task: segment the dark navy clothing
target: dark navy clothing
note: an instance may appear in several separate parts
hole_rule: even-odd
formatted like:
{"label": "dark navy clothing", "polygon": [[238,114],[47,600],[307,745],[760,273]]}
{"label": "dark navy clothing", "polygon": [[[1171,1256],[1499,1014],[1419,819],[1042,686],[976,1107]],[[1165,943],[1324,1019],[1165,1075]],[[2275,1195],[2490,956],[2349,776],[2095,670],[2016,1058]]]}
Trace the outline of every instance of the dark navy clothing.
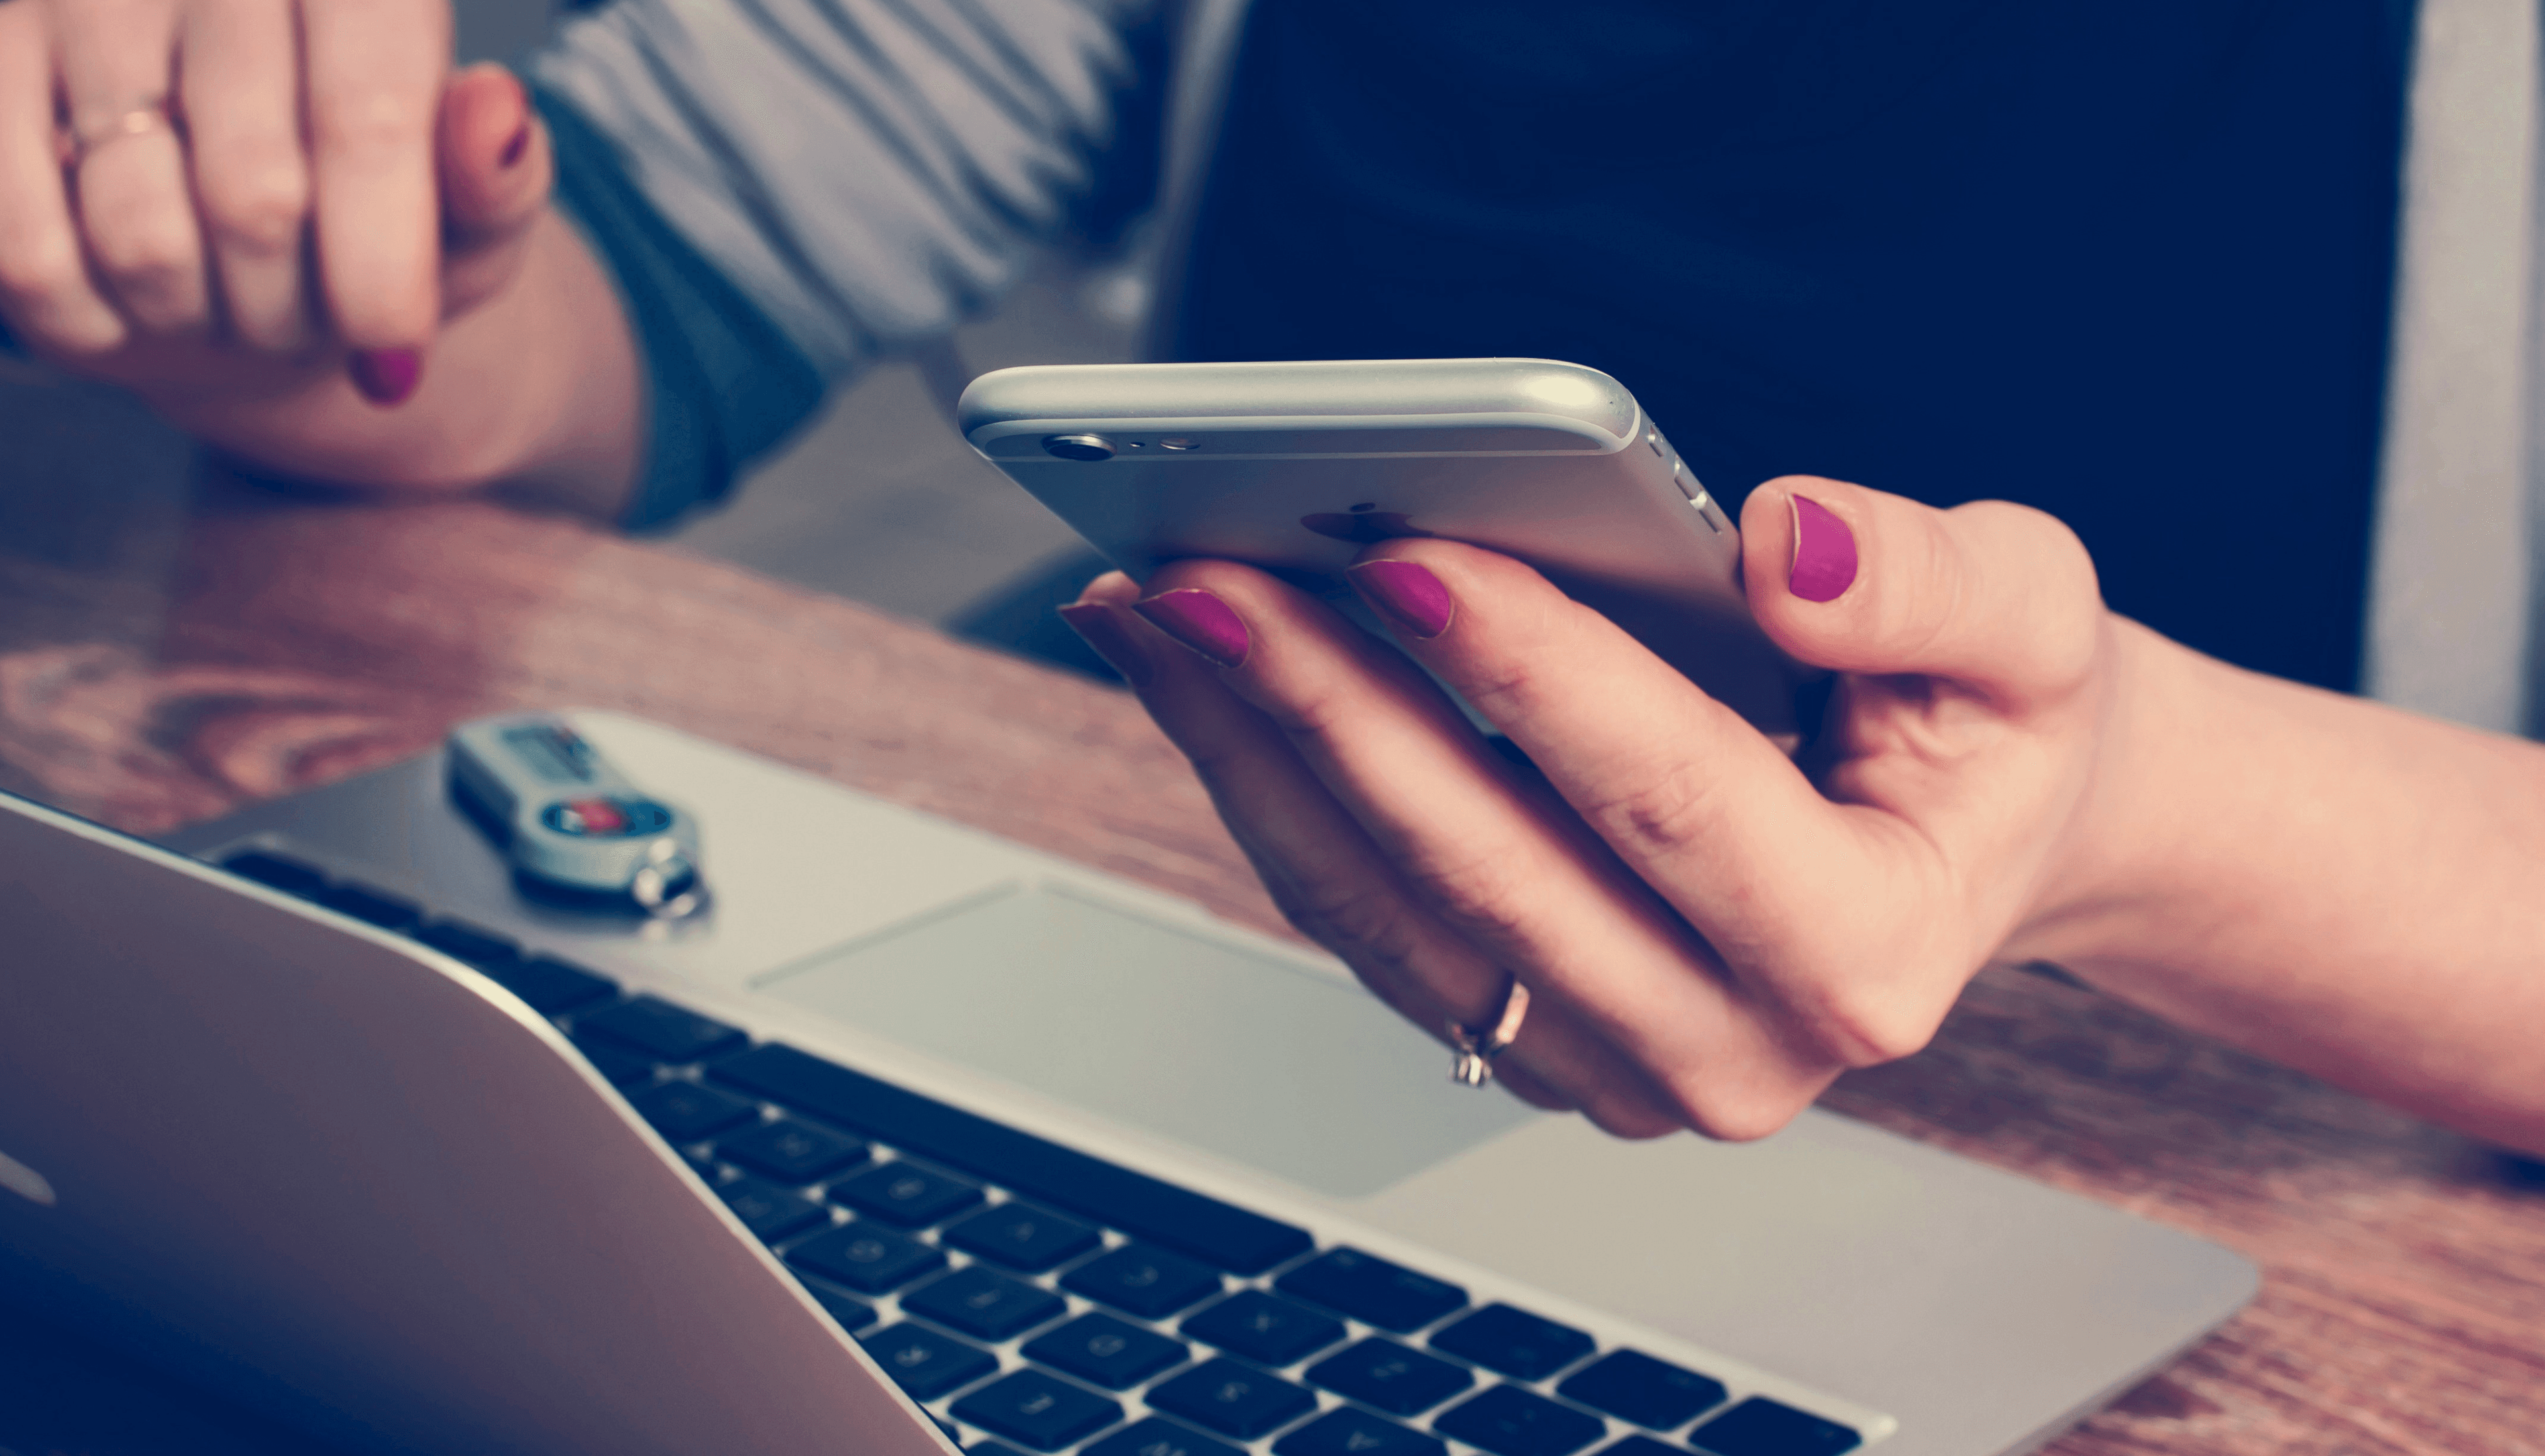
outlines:
{"label": "dark navy clothing", "polygon": [[2071,523],[2093,552],[2111,605],[2174,637],[2248,667],[2348,688],[2358,668],[2394,257],[2409,16],[2394,0],[2145,0],[2129,5],[2041,5],[2003,0],[1259,0],[1249,26],[1190,262],[1176,350],[1190,359],[1546,356],[1594,364],[1624,380],[1717,494],[1736,502],[1761,480],[1794,471],[1838,476],[1943,505],[1990,497],[2031,503]]}

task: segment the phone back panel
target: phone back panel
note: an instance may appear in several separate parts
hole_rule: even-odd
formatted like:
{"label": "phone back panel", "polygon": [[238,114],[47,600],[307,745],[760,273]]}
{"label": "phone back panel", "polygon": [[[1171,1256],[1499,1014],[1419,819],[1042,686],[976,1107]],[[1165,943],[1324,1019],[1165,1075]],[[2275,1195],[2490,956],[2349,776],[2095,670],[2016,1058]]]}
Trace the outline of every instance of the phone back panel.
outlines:
{"label": "phone back panel", "polygon": [[1044,366],[997,371],[973,382],[959,409],[968,441],[1136,580],[1177,558],[1211,556],[1259,564],[1341,606],[1355,602],[1339,574],[1379,540],[1430,535],[1481,545],[1531,564],[1575,599],[1594,607],[1766,731],[1790,731],[1795,671],[1752,622],[1739,580],[1739,534],[1621,385],[1595,370],[1546,361],[1474,360],[1315,364]]}

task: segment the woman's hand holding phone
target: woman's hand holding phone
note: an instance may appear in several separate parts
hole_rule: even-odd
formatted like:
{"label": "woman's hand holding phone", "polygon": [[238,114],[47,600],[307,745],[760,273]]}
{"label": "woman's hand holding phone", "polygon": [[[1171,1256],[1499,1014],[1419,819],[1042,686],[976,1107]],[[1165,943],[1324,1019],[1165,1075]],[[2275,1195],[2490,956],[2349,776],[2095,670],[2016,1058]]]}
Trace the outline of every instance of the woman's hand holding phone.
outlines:
{"label": "woman's hand holding phone", "polygon": [[1495,723],[1539,770],[1517,768],[1428,680],[1318,602],[1254,569],[1218,560],[1174,563],[1141,590],[1119,574],[1096,582],[1068,616],[1119,668],[1194,767],[1286,915],[1427,1030],[1491,1021],[1514,975],[1534,993],[1521,1033],[1497,1068],[1516,1092],[1545,1106],[1579,1108],[1612,1134],[1758,1137],[1782,1126],[1844,1070],[1905,1056],[1927,1043],[1969,976],[2092,894],[2087,822],[2108,755],[2116,676],[2140,631],[2103,610],[2089,557],[2069,530],[2036,511],[1995,503],[1942,512],[1848,484],[1790,477],[1755,491],[1743,516],[1745,585],[1759,621],[1795,658],[1841,674],[1820,739],[1797,763],[1619,630],[1510,558],[1445,540],[1390,540],[1373,546],[1349,576],[1408,650]]}

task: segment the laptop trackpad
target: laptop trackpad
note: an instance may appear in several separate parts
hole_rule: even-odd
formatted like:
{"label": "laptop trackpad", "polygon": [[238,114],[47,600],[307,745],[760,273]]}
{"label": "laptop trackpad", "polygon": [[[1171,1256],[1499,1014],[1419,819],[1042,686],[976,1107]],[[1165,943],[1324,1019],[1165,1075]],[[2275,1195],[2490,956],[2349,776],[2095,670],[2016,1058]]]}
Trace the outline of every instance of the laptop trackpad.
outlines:
{"label": "laptop trackpad", "polygon": [[767,994],[1135,1127],[1240,1162],[1337,1198],[1364,1198],[1537,1115],[1512,1096],[1460,1089],[1446,1080],[1447,1053],[1356,987],[1056,885],[1014,886],[789,966],[759,984]]}

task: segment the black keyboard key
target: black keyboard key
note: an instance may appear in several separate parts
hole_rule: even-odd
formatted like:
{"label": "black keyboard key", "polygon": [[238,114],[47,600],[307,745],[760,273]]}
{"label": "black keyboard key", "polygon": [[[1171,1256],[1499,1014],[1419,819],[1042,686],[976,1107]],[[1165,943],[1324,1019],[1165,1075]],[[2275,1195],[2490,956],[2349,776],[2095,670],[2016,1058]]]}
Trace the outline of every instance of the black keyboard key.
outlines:
{"label": "black keyboard key", "polygon": [[903,1227],[922,1228],[981,1201],[984,1195],[976,1185],[906,1163],[897,1161],[876,1167],[830,1187],[827,1194],[834,1200]]}
{"label": "black keyboard key", "polygon": [[1306,1378],[1314,1384],[1392,1415],[1414,1416],[1469,1389],[1475,1377],[1463,1367],[1413,1350],[1388,1339],[1374,1337],[1360,1341],[1307,1369]]}
{"label": "black keyboard key", "polygon": [[571,1040],[586,1059],[613,1086],[624,1089],[652,1081],[655,1073],[654,1064],[649,1060],[610,1044],[576,1035]]}
{"label": "black keyboard key", "polygon": [[1093,1227],[1021,1201],[1011,1201],[966,1217],[942,1232],[942,1242],[972,1254],[1026,1272],[1042,1272],[1094,1248],[1101,1242],[1099,1232]]}
{"label": "black keyboard key", "polygon": [[[998,1442],[982,1440],[962,1448],[972,1456],[1025,1456],[1013,1447]],[[949,1430],[949,1438],[955,1434]]]}
{"label": "black keyboard key", "polygon": [[670,1080],[629,1095],[630,1104],[672,1143],[694,1143],[758,1116],[758,1104],[715,1088],[692,1082]]}
{"label": "black keyboard key", "polygon": [[1502,1456],[1567,1456],[1603,1437],[1606,1428],[1601,1420],[1515,1386],[1505,1385],[1492,1388],[1433,1420],[1434,1431]]}
{"label": "black keyboard key", "polygon": [[1271,1366],[1285,1366],[1343,1339],[1348,1332],[1341,1322],[1297,1304],[1257,1290],[1244,1290],[1183,1321],[1183,1333],[1254,1361]]}
{"label": "black keyboard key", "polygon": [[1065,1314],[1066,1302],[1048,1291],[1008,1277],[983,1266],[975,1265],[956,1271],[902,1296],[903,1311],[930,1319],[965,1334],[993,1341],[1002,1340]]}
{"label": "black keyboard key", "polygon": [[1590,1334],[1497,1303],[1465,1317],[1431,1335],[1431,1346],[1506,1375],[1528,1381],[1544,1379],[1594,1352],[1595,1342]]}
{"label": "black keyboard key", "polygon": [[835,1289],[817,1280],[803,1280],[804,1287],[844,1331],[854,1335],[867,1328],[875,1321],[874,1310],[866,1302]]}
{"label": "black keyboard key", "polygon": [[930,1401],[990,1374],[998,1368],[995,1356],[955,1337],[915,1324],[903,1323],[860,1337],[860,1343],[914,1400]]}
{"label": "black keyboard key", "polygon": [[1445,1442],[1362,1412],[1339,1407],[1283,1435],[1272,1447],[1275,1456],[1445,1456]]}
{"label": "black keyboard key", "polygon": [[744,1045],[746,1037],[739,1029],[650,996],[639,996],[576,1018],[576,1030],[629,1046],[667,1064],[693,1063]]}
{"label": "black keyboard key", "polygon": [[870,1224],[854,1223],[817,1235],[785,1252],[789,1262],[862,1293],[883,1294],[944,1265],[946,1257],[940,1250]]}
{"label": "black keyboard key", "polygon": [[1303,1388],[1241,1363],[1217,1358],[1149,1390],[1144,1396],[1150,1407],[1188,1419],[1219,1433],[1247,1441],[1268,1433],[1316,1409],[1315,1398]]}
{"label": "black keyboard key", "polygon": [[326,887],[326,877],[319,869],[295,858],[267,850],[250,849],[232,854],[221,861],[222,866],[232,872],[284,893],[303,898],[316,898]]}
{"label": "black keyboard key", "polygon": [[1632,1350],[1616,1350],[1566,1379],[1557,1390],[1564,1397],[1648,1428],[1665,1431],[1679,1426],[1725,1400],[1726,1387],[1708,1377]]}
{"label": "black keyboard key", "polygon": [[413,932],[413,938],[447,954],[480,968],[507,967],[522,959],[517,942],[494,931],[459,921],[441,920],[430,923]]}
{"label": "black keyboard key", "polygon": [[1015,1372],[960,1399],[950,1411],[959,1419],[1040,1452],[1058,1451],[1121,1419],[1118,1404],[1032,1369]]}
{"label": "black keyboard key", "polygon": [[718,1156],[777,1182],[796,1186],[819,1181],[843,1170],[865,1162],[870,1153],[866,1145],[858,1139],[788,1118],[782,1118],[727,1135],[718,1144]]}
{"label": "black keyboard key", "polygon": [[1156,1417],[1148,1417],[1086,1448],[1081,1456],[1245,1456],[1244,1451]]}
{"label": "black keyboard key", "polygon": [[1148,1246],[1129,1243],[1073,1269],[1060,1280],[1065,1289],[1145,1319],[1164,1318],[1222,1291],[1221,1275],[1206,1265]]}
{"label": "black keyboard key", "polygon": [[715,1190],[751,1233],[766,1243],[775,1243],[828,1219],[825,1206],[759,1178],[746,1177],[718,1186]]}
{"label": "black keyboard key", "polygon": [[313,897],[320,904],[392,932],[405,933],[420,925],[423,919],[422,909],[412,901],[359,883],[345,882],[320,892]]}
{"label": "black keyboard key", "polygon": [[1096,1385],[1112,1390],[1124,1390],[1189,1359],[1189,1349],[1178,1341],[1104,1314],[1089,1313],[1036,1337],[1022,1348],[1026,1357]]}
{"label": "black keyboard key", "polygon": [[1685,1450],[1647,1435],[1630,1434],[1601,1449],[1597,1456],[1690,1456]]}
{"label": "black keyboard key", "polygon": [[616,982],[571,963],[542,955],[492,968],[488,974],[541,1015],[553,1015],[616,994],[618,989]]}
{"label": "black keyboard key", "polygon": [[714,1075],[730,1084],[1092,1220],[1219,1267],[1245,1274],[1261,1273],[1308,1251],[1312,1243],[1305,1231],[977,1116],[781,1045],[764,1045],[720,1065]]}
{"label": "black keyboard key", "polygon": [[1851,1428],[1762,1397],[1753,1397],[1698,1428],[1689,1440],[1700,1451],[1713,1456],[1837,1456],[1860,1445],[1860,1435]]}
{"label": "black keyboard key", "polygon": [[1467,1304],[1464,1289],[1349,1248],[1338,1248],[1285,1273],[1274,1284],[1283,1293],[1318,1304],[1377,1328],[1401,1334],[1418,1331]]}

